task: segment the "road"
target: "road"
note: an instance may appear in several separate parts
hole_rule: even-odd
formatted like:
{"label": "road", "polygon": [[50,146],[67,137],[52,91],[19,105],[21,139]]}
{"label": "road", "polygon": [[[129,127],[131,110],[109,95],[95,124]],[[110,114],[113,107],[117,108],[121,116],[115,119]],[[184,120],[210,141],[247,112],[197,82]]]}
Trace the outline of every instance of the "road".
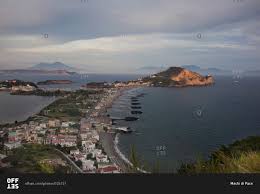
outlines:
{"label": "road", "polygon": [[60,153],[69,163],[73,166],[77,173],[84,173],[82,169],[77,166],[74,161],[71,160],[66,154],[59,150],[55,148],[54,150]]}

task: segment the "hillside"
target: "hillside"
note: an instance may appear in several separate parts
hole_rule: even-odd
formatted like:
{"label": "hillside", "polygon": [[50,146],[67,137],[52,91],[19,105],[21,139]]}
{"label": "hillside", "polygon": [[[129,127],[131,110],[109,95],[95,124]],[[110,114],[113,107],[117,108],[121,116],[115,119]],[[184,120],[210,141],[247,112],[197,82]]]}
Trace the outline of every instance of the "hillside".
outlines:
{"label": "hillside", "polygon": [[150,82],[152,86],[171,87],[176,87],[195,86],[201,86],[210,85],[214,83],[213,77],[208,75],[209,76],[203,76],[199,74],[180,67],[171,67],[165,71],[155,74],[149,77],[144,78],[143,81],[148,82]]}
{"label": "hillside", "polygon": [[210,158],[207,160],[199,160],[193,163],[189,164],[183,164],[178,171],[178,173],[183,174],[206,173],[260,173],[260,136],[253,136],[242,140],[237,141],[232,144],[228,146],[223,146],[218,150],[211,154]]}

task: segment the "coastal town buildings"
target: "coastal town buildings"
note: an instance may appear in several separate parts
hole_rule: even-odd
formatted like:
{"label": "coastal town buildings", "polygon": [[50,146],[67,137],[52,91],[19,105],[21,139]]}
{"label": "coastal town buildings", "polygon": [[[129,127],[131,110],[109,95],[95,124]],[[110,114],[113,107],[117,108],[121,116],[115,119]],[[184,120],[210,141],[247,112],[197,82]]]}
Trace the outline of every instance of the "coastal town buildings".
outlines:
{"label": "coastal town buildings", "polygon": [[8,150],[10,150],[21,147],[22,145],[20,141],[15,141],[17,142],[5,143],[4,144],[4,148]]}
{"label": "coastal town buildings", "polygon": [[[100,140],[99,132],[103,132],[112,129],[112,120],[105,115],[106,109],[113,102],[113,98],[118,95],[117,90],[119,89],[109,88],[103,93],[99,95],[96,94],[90,95],[90,99],[93,104],[86,112],[86,117],[82,118],[78,122],[74,121],[66,120],[57,117],[51,118],[45,115],[32,120],[8,127],[4,127],[0,132],[0,136],[2,137],[6,136],[6,141],[4,144],[5,150],[10,150],[18,148],[26,144],[39,144],[53,146],[53,148],[61,150],[64,154],[82,169],[84,173],[120,173],[121,169],[116,164],[112,162],[108,155],[104,151],[101,145]],[[46,160],[44,163],[49,163],[56,162]],[[58,164],[61,161],[57,161]]]}
{"label": "coastal town buildings", "polygon": [[27,92],[34,91],[36,88],[35,87],[28,84],[24,86],[20,85],[21,86],[12,86],[11,90],[15,92],[16,91],[23,91]]}

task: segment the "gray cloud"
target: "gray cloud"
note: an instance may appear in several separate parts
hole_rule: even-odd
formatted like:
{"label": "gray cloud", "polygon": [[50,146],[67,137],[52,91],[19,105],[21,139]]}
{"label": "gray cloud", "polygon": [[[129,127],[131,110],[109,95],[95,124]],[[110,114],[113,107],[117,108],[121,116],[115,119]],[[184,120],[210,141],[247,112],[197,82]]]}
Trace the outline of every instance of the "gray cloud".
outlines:
{"label": "gray cloud", "polygon": [[[21,1],[13,0],[0,0],[0,69],[7,65],[11,68],[20,67],[26,67],[42,61],[52,62],[58,60],[79,66],[87,65],[94,71],[132,71],[145,66],[161,66],[161,64],[200,64],[206,66],[221,66],[232,68],[233,64],[242,63],[241,68],[258,67],[259,61],[258,52],[260,44],[260,27],[259,23],[260,15],[260,0],[245,0],[238,2],[231,0],[141,0],[89,0],[85,3],[81,3],[81,0],[25,0]],[[197,32],[202,34],[201,41],[196,38]],[[49,35],[48,39],[42,38],[45,33]],[[107,42],[102,42],[99,38],[103,38]],[[134,37],[138,39],[132,41]]]}

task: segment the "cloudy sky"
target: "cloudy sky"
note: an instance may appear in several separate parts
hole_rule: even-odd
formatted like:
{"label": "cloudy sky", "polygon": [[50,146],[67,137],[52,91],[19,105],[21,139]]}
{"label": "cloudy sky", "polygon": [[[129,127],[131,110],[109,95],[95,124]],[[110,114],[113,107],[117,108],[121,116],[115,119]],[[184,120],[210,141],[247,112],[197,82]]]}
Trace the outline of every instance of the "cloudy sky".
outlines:
{"label": "cloudy sky", "polygon": [[59,61],[88,72],[109,73],[138,73],[146,71],[154,71],[168,66],[197,65],[204,67],[213,67],[237,70],[260,69],[260,0],[254,0],[119,0],[83,0],[0,0],[0,69],[26,68],[41,62],[52,62]]}

